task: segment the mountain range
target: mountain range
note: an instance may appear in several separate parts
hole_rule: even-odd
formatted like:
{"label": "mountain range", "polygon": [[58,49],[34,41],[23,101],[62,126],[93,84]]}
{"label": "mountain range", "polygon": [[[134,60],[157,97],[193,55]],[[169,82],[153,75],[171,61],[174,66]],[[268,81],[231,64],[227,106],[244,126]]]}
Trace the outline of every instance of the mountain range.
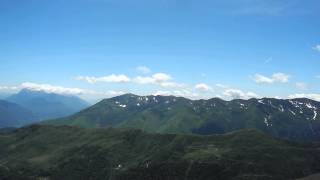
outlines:
{"label": "mountain range", "polygon": [[139,96],[132,94],[125,94],[125,95],[103,100],[96,104],[69,117],[48,121],[44,124],[61,125],[71,125],[89,128],[104,127],[127,128],[133,128],[140,129],[147,132],[168,133],[185,133],[205,135],[214,134],[221,134],[243,129],[257,129],[277,137],[294,140],[320,140],[320,103],[306,98],[294,99],[278,99],[268,98],[243,100],[239,99],[227,101],[217,98],[206,100],[192,100],[181,97],[167,96]]}
{"label": "mountain range", "polygon": [[[131,93],[103,100],[96,104],[67,117],[44,121],[39,123],[18,128],[8,128],[0,129],[0,179],[21,179],[25,180],[42,179],[59,180],[57,179],[80,180],[90,179],[133,180],[213,180],[285,180],[301,178],[305,180],[315,177],[319,177],[320,167],[320,147],[319,140],[320,122],[319,113],[320,103],[309,99],[275,99],[269,98],[227,101],[217,98],[206,100],[192,100],[181,97],[169,96],[138,96]],[[0,101],[0,116],[4,106],[18,115],[25,113],[24,117],[33,116],[32,112],[19,105],[4,101]],[[31,92],[23,91],[18,94],[31,94],[35,97],[43,96],[43,92]],[[54,94],[45,94],[51,101],[58,96]],[[21,123],[21,118],[17,118],[17,123]]]}
{"label": "mountain range", "polygon": [[163,134],[146,133],[140,130],[128,129],[114,129],[110,128],[90,129],[67,126],[53,126],[33,125],[18,129],[0,133],[0,171],[1,179],[29,180],[40,179],[58,180],[63,179],[74,180],[84,180],[88,179],[95,180],[103,179],[116,180],[210,180],[290,180],[314,174],[320,171],[320,144],[309,144],[295,143],[277,139],[256,130],[243,130],[221,135],[201,136],[197,135]]}
{"label": "mountain range", "polygon": [[27,89],[22,89],[19,93],[11,95],[4,100],[2,100],[0,104],[1,108],[0,121],[0,127],[6,127],[11,126],[16,127],[44,120],[62,117],[70,115],[79,111],[89,106],[89,104],[83,100],[75,96],[64,95],[52,93],[48,93],[43,91],[35,91]]}

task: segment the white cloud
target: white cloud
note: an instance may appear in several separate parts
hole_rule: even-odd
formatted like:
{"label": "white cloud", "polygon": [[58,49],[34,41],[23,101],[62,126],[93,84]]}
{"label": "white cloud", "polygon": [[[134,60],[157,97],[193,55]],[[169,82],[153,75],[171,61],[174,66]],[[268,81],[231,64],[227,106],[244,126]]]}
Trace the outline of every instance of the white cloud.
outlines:
{"label": "white cloud", "polygon": [[138,76],[132,79],[123,74],[117,75],[113,74],[108,76],[100,77],[80,76],[79,76],[74,79],[78,80],[85,81],[89,83],[94,84],[98,82],[102,82],[121,83],[126,83],[131,82],[139,84],[148,84],[157,85],[163,87],[170,88],[183,87],[184,85],[172,81],[173,78],[168,74],[162,73],[156,73],[151,76]]}
{"label": "white cloud", "polygon": [[85,81],[92,84],[99,82],[103,82],[118,83],[125,83],[130,82],[130,78],[125,75],[122,74],[118,75],[112,74],[112,75],[100,77],[86,76],[79,76],[75,78],[78,80]]}
{"label": "white cloud", "polygon": [[127,92],[119,91],[109,90],[111,91],[108,91],[104,93],[101,93],[107,96],[117,96],[125,94]]}
{"label": "white cloud", "polygon": [[314,77],[320,79],[320,75],[318,75],[316,76]]}
{"label": "white cloud", "polygon": [[182,89],[182,90],[166,91],[156,91],[156,92],[152,94],[154,95],[169,96],[173,95],[171,96],[183,97],[193,99],[198,99],[200,97],[199,94],[196,93],[188,90],[186,89]]}
{"label": "white cloud", "polygon": [[141,84],[154,84],[155,82],[154,78],[152,77],[143,77],[139,76],[133,79],[135,80],[132,80],[136,83]]}
{"label": "white cloud", "polygon": [[87,100],[88,102],[95,103],[99,100],[106,98],[108,98],[124,94],[127,92],[115,90],[99,91],[90,90],[86,89],[74,88],[65,87],[61,86],[57,86],[49,84],[42,84],[29,82],[25,82],[17,86],[0,86],[0,91],[7,91],[11,93],[14,93],[22,89],[28,89],[34,91],[42,91],[47,93],[51,93],[67,95],[75,95]]}
{"label": "white cloud", "polygon": [[173,94],[169,91],[155,91],[157,92],[153,93],[154,96],[159,96],[157,95],[162,96],[169,96]]}
{"label": "white cloud", "polygon": [[144,74],[146,74],[151,73],[151,69],[145,66],[140,66],[136,68],[137,70],[138,71]]}
{"label": "white cloud", "polygon": [[318,44],[314,46],[313,49],[316,51],[320,52],[320,44]]}
{"label": "white cloud", "polygon": [[17,90],[20,88],[16,86],[0,86],[0,90],[9,91],[13,90]]}
{"label": "white cloud", "polygon": [[123,91],[114,90],[100,91],[89,90],[87,89],[73,88],[69,88],[60,86],[56,86],[48,84],[40,84],[28,82],[25,82],[20,85],[18,89],[29,89],[35,91],[43,91],[49,93],[61,94],[68,95],[75,95],[87,100],[88,102],[95,103],[99,100],[106,98],[108,98],[121,95],[127,93]]}
{"label": "white cloud", "polygon": [[150,76],[139,76],[133,79],[133,83],[134,82],[138,84],[148,84],[157,85],[163,87],[172,88],[179,87],[183,87],[183,84],[180,84],[172,81],[172,77],[168,74],[162,73],[157,73]]}
{"label": "white cloud", "polygon": [[260,96],[253,92],[250,92],[250,91],[246,93],[247,98],[259,98]]}
{"label": "white cloud", "polygon": [[81,95],[89,96],[93,96],[103,98],[112,97],[122,95],[126,93],[127,92],[121,91],[112,90],[102,91],[87,90],[83,90],[83,93]]}
{"label": "white cloud", "polygon": [[223,93],[223,95],[227,97],[227,98],[236,99],[246,99],[255,98],[259,98],[259,95],[255,94],[257,93],[252,92],[248,91],[250,92],[245,92],[241,90],[237,89],[226,89]]}
{"label": "white cloud", "polygon": [[168,81],[172,79],[170,75],[163,73],[157,73],[152,76],[156,83],[157,81],[159,83]]}
{"label": "white cloud", "polygon": [[195,89],[202,91],[208,91],[212,89],[210,86],[204,83],[200,83],[200,84],[195,85]]}
{"label": "white cloud", "polygon": [[269,77],[259,74],[255,74],[253,78],[256,83],[264,83],[268,84],[277,83],[285,83],[289,82],[290,76],[290,75],[282,73],[275,73],[270,77]]}
{"label": "white cloud", "polygon": [[177,88],[182,87],[185,85],[174,82],[164,82],[159,84],[159,85],[163,87],[170,88]]}
{"label": "white cloud", "polygon": [[199,94],[192,92],[188,90],[175,90],[174,92],[173,90],[173,95],[176,96],[180,97],[184,97],[192,99],[200,97],[199,96]]}
{"label": "white cloud", "polygon": [[255,74],[254,77],[255,82],[260,83],[269,83],[270,84],[274,82],[273,79],[267,77],[259,74]]}
{"label": "white cloud", "polygon": [[67,87],[59,86],[48,84],[42,84],[30,82],[24,82],[17,86],[0,86],[0,90],[6,90],[17,91],[22,89],[26,89],[34,91],[41,91],[49,93],[61,94],[70,95],[86,95],[103,96],[107,96],[107,97],[120,95],[126,93],[122,91],[118,91],[110,90],[104,92],[100,92],[92,90],[76,88],[71,88]]}
{"label": "white cloud", "polygon": [[289,75],[282,73],[276,73],[272,75],[272,80],[273,78],[274,82],[287,83],[289,81],[290,75]]}
{"label": "white cloud", "polygon": [[297,98],[307,98],[312,99],[318,101],[320,101],[320,94],[305,94],[301,93],[303,94],[293,94],[288,96],[288,98],[292,99]]}
{"label": "white cloud", "polygon": [[308,89],[308,85],[304,83],[300,82],[298,82],[295,84],[296,88],[298,88],[300,90],[307,90]]}
{"label": "white cloud", "polygon": [[76,88],[68,88],[60,86],[56,86],[48,84],[40,84],[28,82],[25,82],[21,84],[21,88],[24,89],[29,89],[35,91],[42,91],[50,93],[65,94],[77,95],[85,93],[86,91],[82,89]]}
{"label": "white cloud", "polygon": [[151,76],[152,77],[148,76],[144,76],[146,77],[139,76],[134,79],[134,83],[135,82],[139,84],[158,84],[170,81],[172,79],[170,75],[163,73],[157,73]]}
{"label": "white cloud", "polygon": [[78,95],[82,98],[93,104],[94,104],[103,99],[108,98],[109,98],[125,94],[127,92],[115,90],[100,91],[86,90],[83,92],[85,93]]}

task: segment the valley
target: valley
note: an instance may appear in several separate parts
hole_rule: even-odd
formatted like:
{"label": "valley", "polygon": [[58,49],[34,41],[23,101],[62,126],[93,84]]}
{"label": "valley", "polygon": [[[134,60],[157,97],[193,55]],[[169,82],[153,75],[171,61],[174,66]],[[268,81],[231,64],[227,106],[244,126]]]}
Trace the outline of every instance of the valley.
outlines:
{"label": "valley", "polygon": [[295,143],[277,139],[256,130],[243,130],[221,135],[200,136],[196,135],[161,134],[146,133],[140,130],[104,128],[86,129],[68,126],[56,126],[32,125],[0,134],[0,172],[2,179],[86,179],[139,180],[143,179],[148,180],[160,179],[193,180],[232,180],[255,179],[282,180],[300,178],[319,172],[320,168],[320,159],[319,144],[301,143]]}

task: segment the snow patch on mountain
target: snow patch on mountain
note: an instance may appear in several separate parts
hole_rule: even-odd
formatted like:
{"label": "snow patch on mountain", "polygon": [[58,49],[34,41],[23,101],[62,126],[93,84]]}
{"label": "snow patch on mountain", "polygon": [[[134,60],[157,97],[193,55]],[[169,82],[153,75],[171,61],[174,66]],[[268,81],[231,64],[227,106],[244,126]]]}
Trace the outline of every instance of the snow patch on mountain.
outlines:
{"label": "snow patch on mountain", "polygon": [[267,127],[272,127],[272,123],[270,121],[269,123],[270,116],[264,118],[264,123],[265,123]]}
{"label": "snow patch on mountain", "polygon": [[296,108],[299,108],[298,102],[291,100],[288,101]]}
{"label": "snow patch on mountain", "polygon": [[153,101],[157,103],[158,103],[158,101],[156,97],[153,97]]}
{"label": "snow patch on mountain", "polygon": [[289,112],[293,114],[295,116],[297,114],[290,109],[289,110],[289,111]]}
{"label": "snow patch on mountain", "polygon": [[313,120],[316,120],[317,116],[317,111],[315,109],[314,112]]}
{"label": "snow patch on mountain", "polygon": [[284,112],[284,109],[282,105],[280,105],[279,110],[279,111]]}
{"label": "snow patch on mountain", "polygon": [[261,99],[257,101],[261,104],[265,104],[263,101],[263,99]]}
{"label": "snow patch on mountain", "polygon": [[306,107],[310,109],[316,109],[316,107],[311,105],[310,103],[306,103]]}
{"label": "snow patch on mountain", "polygon": [[309,103],[306,103],[305,106],[311,110],[313,110],[313,114],[314,114],[312,118],[314,120],[316,120],[317,116],[317,107],[314,106]]}

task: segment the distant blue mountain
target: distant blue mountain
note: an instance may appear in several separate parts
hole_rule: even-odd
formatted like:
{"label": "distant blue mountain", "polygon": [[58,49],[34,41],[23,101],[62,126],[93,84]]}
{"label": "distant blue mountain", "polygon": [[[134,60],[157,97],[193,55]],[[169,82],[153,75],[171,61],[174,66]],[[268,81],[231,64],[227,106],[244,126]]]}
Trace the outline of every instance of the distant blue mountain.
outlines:
{"label": "distant blue mountain", "polygon": [[9,97],[11,94],[7,93],[0,93],[0,100],[3,100]]}
{"label": "distant blue mountain", "polygon": [[9,101],[15,103],[21,106],[30,110],[36,117],[37,121],[62,117],[70,115],[79,111],[89,106],[87,102],[75,96],[63,95],[53,93],[49,93],[42,91],[34,91],[27,89],[22,89],[19,93],[12,95],[6,99]]}
{"label": "distant blue mountain", "polygon": [[0,100],[0,128],[9,127],[16,127],[31,123],[36,119],[36,118],[31,111],[17,104],[2,100]]}

